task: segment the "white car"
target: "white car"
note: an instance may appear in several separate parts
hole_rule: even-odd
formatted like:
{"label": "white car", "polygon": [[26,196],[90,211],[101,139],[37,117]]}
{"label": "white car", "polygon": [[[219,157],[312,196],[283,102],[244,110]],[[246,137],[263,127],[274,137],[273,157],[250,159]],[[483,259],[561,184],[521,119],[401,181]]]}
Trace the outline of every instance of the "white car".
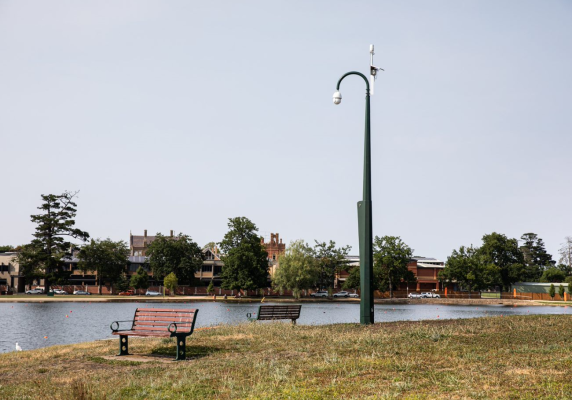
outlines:
{"label": "white car", "polygon": [[408,294],[408,298],[412,299],[415,298],[423,298],[422,294],[412,292]]}
{"label": "white car", "polygon": [[65,291],[61,289],[53,289],[53,293],[59,295],[66,295],[69,294]]}
{"label": "white car", "polygon": [[356,293],[350,293],[349,296],[351,298],[359,298],[359,295]]}
{"label": "white car", "polygon": [[310,297],[328,297],[328,292],[326,291],[318,291],[314,293],[311,293]]}
{"label": "white car", "polygon": [[147,296],[161,296],[162,294],[162,293],[155,291],[153,291],[147,290],[145,294]]}
{"label": "white car", "polygon": [[42,294],[45,292],[41,289],[32,289],[25,292],[27,294]]}
{"label": "white car", "polygon": [[423,292],[422,294],[421,292],[421,297],[426,298],[440,298],[440,295],[432,292]]}
{"label": "white car", "polygon": [[334,292],[333,297],[342,297],[346,298],[349,297],[350,293],[346,291],[341,291],[336,293],[335,294]]}

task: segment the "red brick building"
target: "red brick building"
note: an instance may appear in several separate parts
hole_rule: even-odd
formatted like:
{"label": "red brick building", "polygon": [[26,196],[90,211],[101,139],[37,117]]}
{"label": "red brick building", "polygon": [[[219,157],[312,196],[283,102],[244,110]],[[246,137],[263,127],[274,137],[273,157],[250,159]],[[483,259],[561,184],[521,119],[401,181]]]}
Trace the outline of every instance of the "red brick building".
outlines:
{"label": "red brick building", "polygon": [[411,291],[428,291],[433,289],[440,290],[440,284],[438,277],[439,272],[445,268],[444,264],[445,263],[434,258],[417,257],[413,257],[408,264],[408,268],[417,278],[416,287],[410,287],[408,288],[406,283],[401,284],[400,289],[406,290],[407,288]]}
{"label": "red brick building", "polygon": [[270,233],[270,242],[265,242],[264,238],[261,238],[261,243],[265,248],[268,254],[269,268],[269,273],[271,277],[274,275],[277,265],[279,255],[284,254],[285,250],[285,245],[279,237],[279,233]]}

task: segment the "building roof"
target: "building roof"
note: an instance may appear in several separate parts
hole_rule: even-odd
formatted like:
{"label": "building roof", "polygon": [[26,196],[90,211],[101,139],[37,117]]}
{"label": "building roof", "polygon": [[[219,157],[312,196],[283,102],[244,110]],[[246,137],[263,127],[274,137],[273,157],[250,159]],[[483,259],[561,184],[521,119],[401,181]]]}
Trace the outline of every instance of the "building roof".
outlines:
{"label": "building roof", "polygon": [[133,235],[131,238],[131,246],[134,247],[144,247],[144,242],[146,241],[148,246],[152,241],[156,240],[156,236],[149,236]]}
{"label": "building roof", "polygon": [[443,265],[437,264],[433,264],[421,263],[417,262],[417,267],[420,268],[438,268],[443,269],[446,267]]}

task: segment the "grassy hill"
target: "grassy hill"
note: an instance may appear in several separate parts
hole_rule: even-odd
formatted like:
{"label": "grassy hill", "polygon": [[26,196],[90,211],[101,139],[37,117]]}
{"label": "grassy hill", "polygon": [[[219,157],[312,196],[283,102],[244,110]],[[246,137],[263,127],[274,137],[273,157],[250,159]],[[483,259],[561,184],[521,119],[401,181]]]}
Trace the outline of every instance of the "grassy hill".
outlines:
{"label": "grassy hill", "polygon": [[130,338],[130,352],[137,354],[154,355],[148,363],[119,358],[103,358],[117,353],[119,339],[63,346],[0,355],[0,398],[101,399],[270,399],[407,398],[411,399],[464,398],[572,398],[572,344],[568,332],[572,316],[545,315],[478,318],[474,319],[384,323],[365,327],[353,324],[321,326],[292,326],[287,323],[252,323],[196,331],[187,342],[187,361],[175,362],[160,355],[174,355],[175,343],[168,339]]}

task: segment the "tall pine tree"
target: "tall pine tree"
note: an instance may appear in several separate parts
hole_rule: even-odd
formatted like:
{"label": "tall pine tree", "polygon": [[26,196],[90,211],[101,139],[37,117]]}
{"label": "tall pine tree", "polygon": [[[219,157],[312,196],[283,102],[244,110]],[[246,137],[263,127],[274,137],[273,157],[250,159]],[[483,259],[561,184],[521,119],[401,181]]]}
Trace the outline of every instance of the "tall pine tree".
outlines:
{"label": "tall pine tree", "polygon": [[89,237],[88,233],[75,227],[76,203],[73,201],[78,192],[66,192],[60,195],[41,195],[43,203],[38,209],[42,210],[40,214],[30,216],[32,221],[37,225],[33,235],[35,239],[18,255],[18,261],[25,274],[31,277],[44,279],[45,294],[49,293],[52,282],[63,283],[70,274],[63,270],[63,257],[70,254],[70,238],[86,241]]}

